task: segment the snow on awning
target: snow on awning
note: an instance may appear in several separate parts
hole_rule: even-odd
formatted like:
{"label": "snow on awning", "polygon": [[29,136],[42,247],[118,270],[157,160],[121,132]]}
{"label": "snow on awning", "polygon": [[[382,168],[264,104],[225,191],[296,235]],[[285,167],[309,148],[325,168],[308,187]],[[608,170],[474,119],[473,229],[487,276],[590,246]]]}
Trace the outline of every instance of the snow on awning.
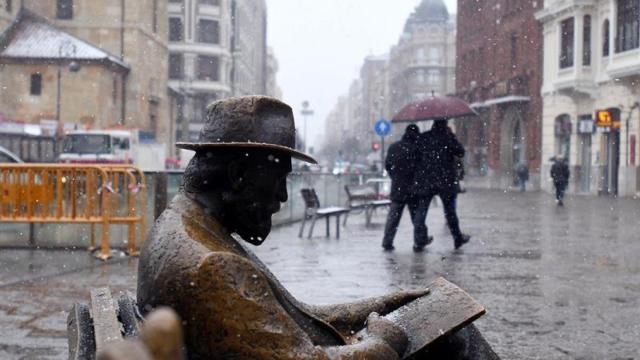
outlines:
{"label": "snow on awning", "polygon": [[490,99],[482,102],[475,102],[470,105],[471,108],[480,108],[489,107],[493,105],[497,105],[506,103],[519,102],[529,102],[531,97],[525,96],[521,96],[511,95],[509,96],[502,97]]}
{"label": "snow on awning", "polygon": [[0,37],[0,58],[9,59],[58,60],[94,61],[111,63],[128,70],[129,65],[110,53],[74,36],[63,30],[54,26],[45,19],[28,10],[23,8],[10,27],[5,30]]}

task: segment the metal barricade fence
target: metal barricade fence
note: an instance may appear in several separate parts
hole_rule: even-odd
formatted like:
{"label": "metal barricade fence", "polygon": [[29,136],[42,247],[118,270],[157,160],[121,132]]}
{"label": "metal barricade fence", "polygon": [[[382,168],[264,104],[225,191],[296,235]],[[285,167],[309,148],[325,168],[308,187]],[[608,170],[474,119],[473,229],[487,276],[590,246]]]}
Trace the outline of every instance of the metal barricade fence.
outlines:
{"label": "metal barricade fence", "polygon": [[101,235],[100,250],[96,257],[104,260],[111,256],[109,241],[109,229],[112,224],[119,224],[128,226],[127,251],[130,255],[137,255],[136,236],[136,226],[139,227],[139,243],[144,239],[146,188],[144,174],[136,167],[125,165],[82,165],[50,164],[0,164],[0,222],[27,223],[62,223],[89,224],[91,228],[90,250],[96,249],[95,224],[101,224]]}
{"label": "metal barricade fence", "polygon": [[[304,172],[294,172],[287,177],[288,201],[282,204],[280,211],[273,215],[273,224],[286,224],[301,220],[304,213],[305,206],[300,193],[301,188],[315,188],[322,206],[346,206],[348,197],[344,189],[344,185],[362,185],[370,179],[380,177],[378,173],[351,174],[339,175],[328,173]],[[155,215],[158,215],[177,193],[182,183],[183,172],[178,170],[160,172],[149,172],[147,177],[149,185],[150,206],[156,207]],[[156,183],[161,176],[166,176],[166,180],[163,180],[163,186],[158,187]],[[162,199],[160,208],[158,208],[158,199]],[[147,214],[151,217],[152,213]]]}

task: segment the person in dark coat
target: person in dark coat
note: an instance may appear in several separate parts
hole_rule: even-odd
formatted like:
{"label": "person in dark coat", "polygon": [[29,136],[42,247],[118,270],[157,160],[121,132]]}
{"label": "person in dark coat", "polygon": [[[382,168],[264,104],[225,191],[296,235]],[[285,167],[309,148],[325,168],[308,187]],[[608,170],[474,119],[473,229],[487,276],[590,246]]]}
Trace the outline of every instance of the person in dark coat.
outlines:
{"label": "person in dark coat", "polygon": [[408,206],[413,224],[414,228],[414,249],[422,249],[431,241],[427,237],[427,230],[425,222],[425,218],[417,218],[419,203],[415,190],[415,172],[419,158],[418,139],[420,134],[419,129],[416,125],[408,125],[401,140],[391,145],[388,150],[385,162],[385,167],[392,180],[390,197],[391,203],[386,222],[382,246],[386,250],[394,250],[393,241],[405,206]]}
{"label": "person in dark coat", "polygon": [[525,192],[526,190],[526,183],[529,179],[529,171],[528,167],[525,162],[521,162],[517,165],[516,170],[516,175],[518,182],[519,187],[521,192]]}
{"label": "person in dark coat", "polygon": [[429,204],[435,195],[439,196],[443,204],[446,220],[454,240],[454,245],[456,249],[460,247],[470,240],[470,236],[462,233],[460,229],[458,217],[456,211],[456,201],[459,190],[459,180],[457,172],[455,159],[464,157],[465,149],[448,127],[446,119],[439,119],[434,122],[431,130],[422,134],[419,140],[421,157],[417,174],[418,192],[421,199],[420,203],[425,205],[418,211],[421,218],[426,219]]}
{"label": "person in dark coat", "polygon": [[550,172],[554,185],[556,192],[556,202],[558,206],[563,206],[563,200],[566,189],[568,186],[570,175],[570,170],[568,164],[563,156],[556,156]]}

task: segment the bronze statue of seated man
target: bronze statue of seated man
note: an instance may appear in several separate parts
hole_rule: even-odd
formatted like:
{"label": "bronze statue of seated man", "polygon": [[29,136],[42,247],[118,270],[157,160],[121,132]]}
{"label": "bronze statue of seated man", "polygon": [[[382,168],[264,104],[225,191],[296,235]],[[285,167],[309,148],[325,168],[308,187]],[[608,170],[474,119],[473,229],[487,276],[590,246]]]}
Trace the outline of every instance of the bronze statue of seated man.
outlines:
{"label": "bronze statue of seated man", "polygon": [[[156,307],[170,306],[182,319],[187,358],[195,359],[398,359],[404,355],[408,336],[402,328],[382,316],[426,294],[428,290],[400,292],[347,304],[316,306],[301,303],[291,295],[246,245],[261,245],[270,233],[272,216],[288,198],[286,179],[291,170],[291,157],[310,162],[316,161],[295,149],[295,129],[291,107],[277,100],[259,95],[221,100],[210,105],[206,121],[198,143],[178,143],[178,147],[194,150],[195,155],[186,169],[182,189],[155,224],[141,252],[139,267],[137,297],[142,313],[148,313]],[[470,325],[424,351],[432,358],[440,358],[438,353],[448,359],[492,359],[497,358],[474,326]]]}

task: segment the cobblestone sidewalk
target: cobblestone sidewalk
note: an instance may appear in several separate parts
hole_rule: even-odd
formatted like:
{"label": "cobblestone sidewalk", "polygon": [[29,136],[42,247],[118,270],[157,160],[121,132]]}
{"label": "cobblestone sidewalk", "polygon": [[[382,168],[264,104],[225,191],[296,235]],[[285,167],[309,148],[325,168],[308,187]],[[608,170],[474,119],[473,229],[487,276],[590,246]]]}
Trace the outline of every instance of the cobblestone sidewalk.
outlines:
{"label": "cobblestone sidewalk", "polygon": [[[310,240],[297,238],[298,224],[277,228],[256,252],[292,292],[304,301],[315,303],[346,301],[400,289],[419,288],[437,276],[444,276],[464,288],[488,309],[488,314],[476,323],[503,359],[639,359],[640,315],[640,263],[636,260],[640,250],[640,202],[634,200],[586,197],[569,197],[565,208],[556,208],[550,196],[543,193],[511,193],[471,190],[459,200],[462,229],[473,236],[471,242],[458,251],[453,251],[453,242],[445,226],[441,207],[432,208],[428,221],[430,233],[437,239],[425,252],[416,254],[412,252],[411,225],[406,213],[396,239],[394,252],[383,252],[380,246],[385,212],[378,213],[374,218],[374,227],[364,228],[364,215],[352,215],[338,240],[324,237],[324,224],[318,224],[314,238]],[[66,359],[66,312],[73,301],[87,301],[90,287],[109,285],[114,291],[135,290],[137,259],[117,258],[107,263],[96,262],[84,252],[0,250],[0,359]]]}

